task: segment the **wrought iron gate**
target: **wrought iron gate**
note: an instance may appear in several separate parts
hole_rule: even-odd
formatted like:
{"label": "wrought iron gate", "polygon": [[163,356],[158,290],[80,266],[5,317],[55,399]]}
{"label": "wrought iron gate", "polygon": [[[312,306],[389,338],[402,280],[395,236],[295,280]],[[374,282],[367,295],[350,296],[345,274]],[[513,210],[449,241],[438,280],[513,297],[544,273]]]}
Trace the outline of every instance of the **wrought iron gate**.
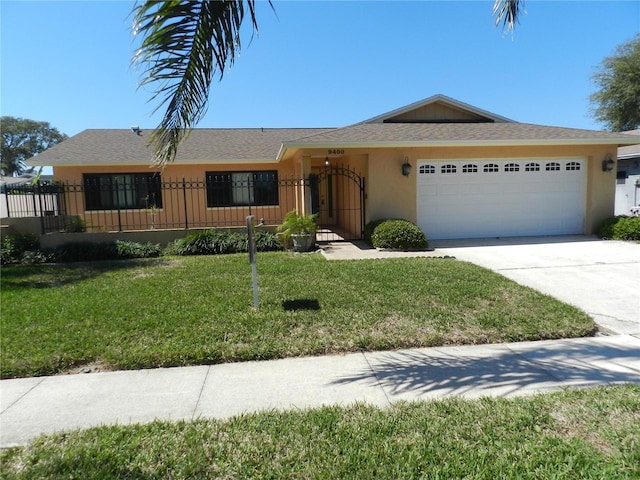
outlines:
{"label": "wrought iron gate", "polygon": [[317,236],[318,241],[349,241],[363,239],[365,212],[365,179],[356,171],[344,166],[332,166],[320,169],[311,174],[309,179],[312,213],[317,214],[319,229]]}

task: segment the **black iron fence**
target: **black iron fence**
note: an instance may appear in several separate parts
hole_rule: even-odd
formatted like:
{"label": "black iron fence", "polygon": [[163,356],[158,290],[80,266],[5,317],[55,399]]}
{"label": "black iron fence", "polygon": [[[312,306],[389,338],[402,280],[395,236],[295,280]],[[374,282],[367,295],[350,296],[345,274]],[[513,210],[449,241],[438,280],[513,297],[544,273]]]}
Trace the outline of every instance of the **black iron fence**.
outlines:
{"label": "black iron fence", "polygon": [[[3,217],[41,217],[42,233],[88,231],[86,232],[183,229],[245,226],[247,215],[253,215],[265,225],[280,225],[287,212],[294,209],[300,210],[303,205],[314,205],[318,194],[315,183],[308,178],[281,178],[276,171],[257,172],[210,172],[203,178],[163,178],[157,174],[85,174],[82,182],[63,182],[3,188]],[[361,218],[354,227],[335,224],[328,227],[341,227],[341,239],[361,238]],[[354,205],[346,205],[345,208],[354,209]],[[339,238],[326,237],[331,241]]]}

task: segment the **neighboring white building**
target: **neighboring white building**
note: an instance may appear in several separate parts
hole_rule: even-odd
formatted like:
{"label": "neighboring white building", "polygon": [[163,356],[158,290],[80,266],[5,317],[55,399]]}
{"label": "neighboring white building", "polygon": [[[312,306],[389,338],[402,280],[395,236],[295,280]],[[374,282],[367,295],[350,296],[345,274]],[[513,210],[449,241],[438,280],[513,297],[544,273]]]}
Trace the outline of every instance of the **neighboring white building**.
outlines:
{"label": "neighboring white building", "polygon": [[[615,203],[615,215],[628,215],[633,214],[632,209],[636,211],[634,207],[640,206],[640,144],[621,147],[618,150],[618,158]],[[639,136],[640,143],[640,129],[631,131],[625,133]]]}
{"label": "neighboring white building", "polygon": [[[16,177],[10,176],[0,176],[0,218],[19,217],[29,217],[45,215],[53,215],[58,214],[57,200],[56,195],[39,195],[35,196],[23,187],[27,186],[33,182],[36,177],[36,173],[31,172]],[[53,180],[53,176],[41,176],[40,181],[44,182]],[[13,189],[20,188],[20,193],[15,192],[8,194],[7,190]]]}

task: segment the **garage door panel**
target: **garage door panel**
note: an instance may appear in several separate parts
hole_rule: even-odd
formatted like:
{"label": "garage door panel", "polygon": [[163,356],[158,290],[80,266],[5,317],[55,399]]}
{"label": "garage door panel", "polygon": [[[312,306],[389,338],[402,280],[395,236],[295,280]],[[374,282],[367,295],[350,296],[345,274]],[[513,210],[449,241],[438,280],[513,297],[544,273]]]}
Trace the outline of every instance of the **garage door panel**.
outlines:
{"label": "garage door panel", "polygon": [[[585,198],[585,169],[583,159],[551,160],[520,160],[499,160],[447,162],[426,162],[434,166],[435,174],[424,175],[418,174],[417,194],[418,224],[430,238],[464,238],[502,236],[544,235],[582,233],[584,220]],[[477,165],[478,172],[463,173],[464,165]],[[456,173],[443,173],[442,164],[455,166]],[[553,162],[555,170],[546,171],[545,166]],[[497,171],[483,173],[486,165]],[[446,171],[451,172],[453,167],[446,167]],[[570,171],[565,167],[572,162]],[[519,171],[505,171],[509,169],[519,169]],[[528,167],[533,171],[524,171]]]}

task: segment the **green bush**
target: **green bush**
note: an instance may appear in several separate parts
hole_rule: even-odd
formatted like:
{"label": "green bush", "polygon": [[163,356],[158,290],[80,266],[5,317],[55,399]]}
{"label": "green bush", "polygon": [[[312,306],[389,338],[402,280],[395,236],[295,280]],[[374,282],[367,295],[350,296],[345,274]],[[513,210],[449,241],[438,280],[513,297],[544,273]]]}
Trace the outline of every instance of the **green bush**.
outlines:
{"label": "green bush", "polygon": [[640,217],[630,217],[622,215],[608,218],[602,223],[598,230],[598,236],[604,239],[623,240],[640,240]]}
{"label": "green bush", "polygon": [[422,249],[426,248],[428,244],[424,233],[414,224],[405,220],[387,220],[380,223],[373,231],[371,236],[372,240],[372,245],[376,248],[385,248],[411,250]]}
{"label": "green bush", "polygon": [[118,258],[151,258],[160,256],[162,249],[158,244],[153,244],[149,243],[143,244],[137,242],[116,240],[115,244]]}
{"label": "green bush", "polygon": [[628,217],[622,219],[616,223],[613,229],[614,239],[621,240],[640,240],[640,217]]}
{"label": "green bush", "polygon": [[[248,239],[247,234],[214,229],[191,234],[170,244],[165,250],[165,254],[170,255],[208,255],[221,254],[240,253],[248,251]],[[271,251],[282,250],[282,243],[278,236],[269,232],[258,231],[255,236],[257,251]]]}
{"label": "green bush", "polygon": [[0,260],[2,264],[15,263],[23,263],[24,258],[26,260],[24,263],[40,263],[41,257],[35,256],[33,252],[40,252],[40,245],[38,236],[33,234],[11,234],[3,237],[0,249]]}
{"label": "green bush", "polygon": [[373,232],[377,226],[386,221],[389,221],[386,219],[377,219],[379,220],[372,221],[366,224],[364,228],[364,232],[363,233],[365,242],[369,245],[373,247],[372,236]]}
{"label": "green bush", "polygon": [[73,217],[68,217],[64,223],[62,231],[66,233],[77,233],[86,232],[86,221],[78,216],[71,216]]}
{"label": "green bush", "polygon": [[257,231],[255,235],[256,247],[258,251],[281,251],[284,247],[281,238],[277,235],[271,232]]}
{"label": "green bush", "polygon": [[600,238],[607,239],[613,239],[613,228],[622,218],[626,218],[626,216],[615,216],[606,219],[602,223],[598,229],[597,234]]}
{"label": "green bush", "polygon": [[53,257],[55,261],[60,262],[98,261],[99,260],[110,260],[119,258],[118,251],[115,243],[72,242],[58,246],[53,251]]}

